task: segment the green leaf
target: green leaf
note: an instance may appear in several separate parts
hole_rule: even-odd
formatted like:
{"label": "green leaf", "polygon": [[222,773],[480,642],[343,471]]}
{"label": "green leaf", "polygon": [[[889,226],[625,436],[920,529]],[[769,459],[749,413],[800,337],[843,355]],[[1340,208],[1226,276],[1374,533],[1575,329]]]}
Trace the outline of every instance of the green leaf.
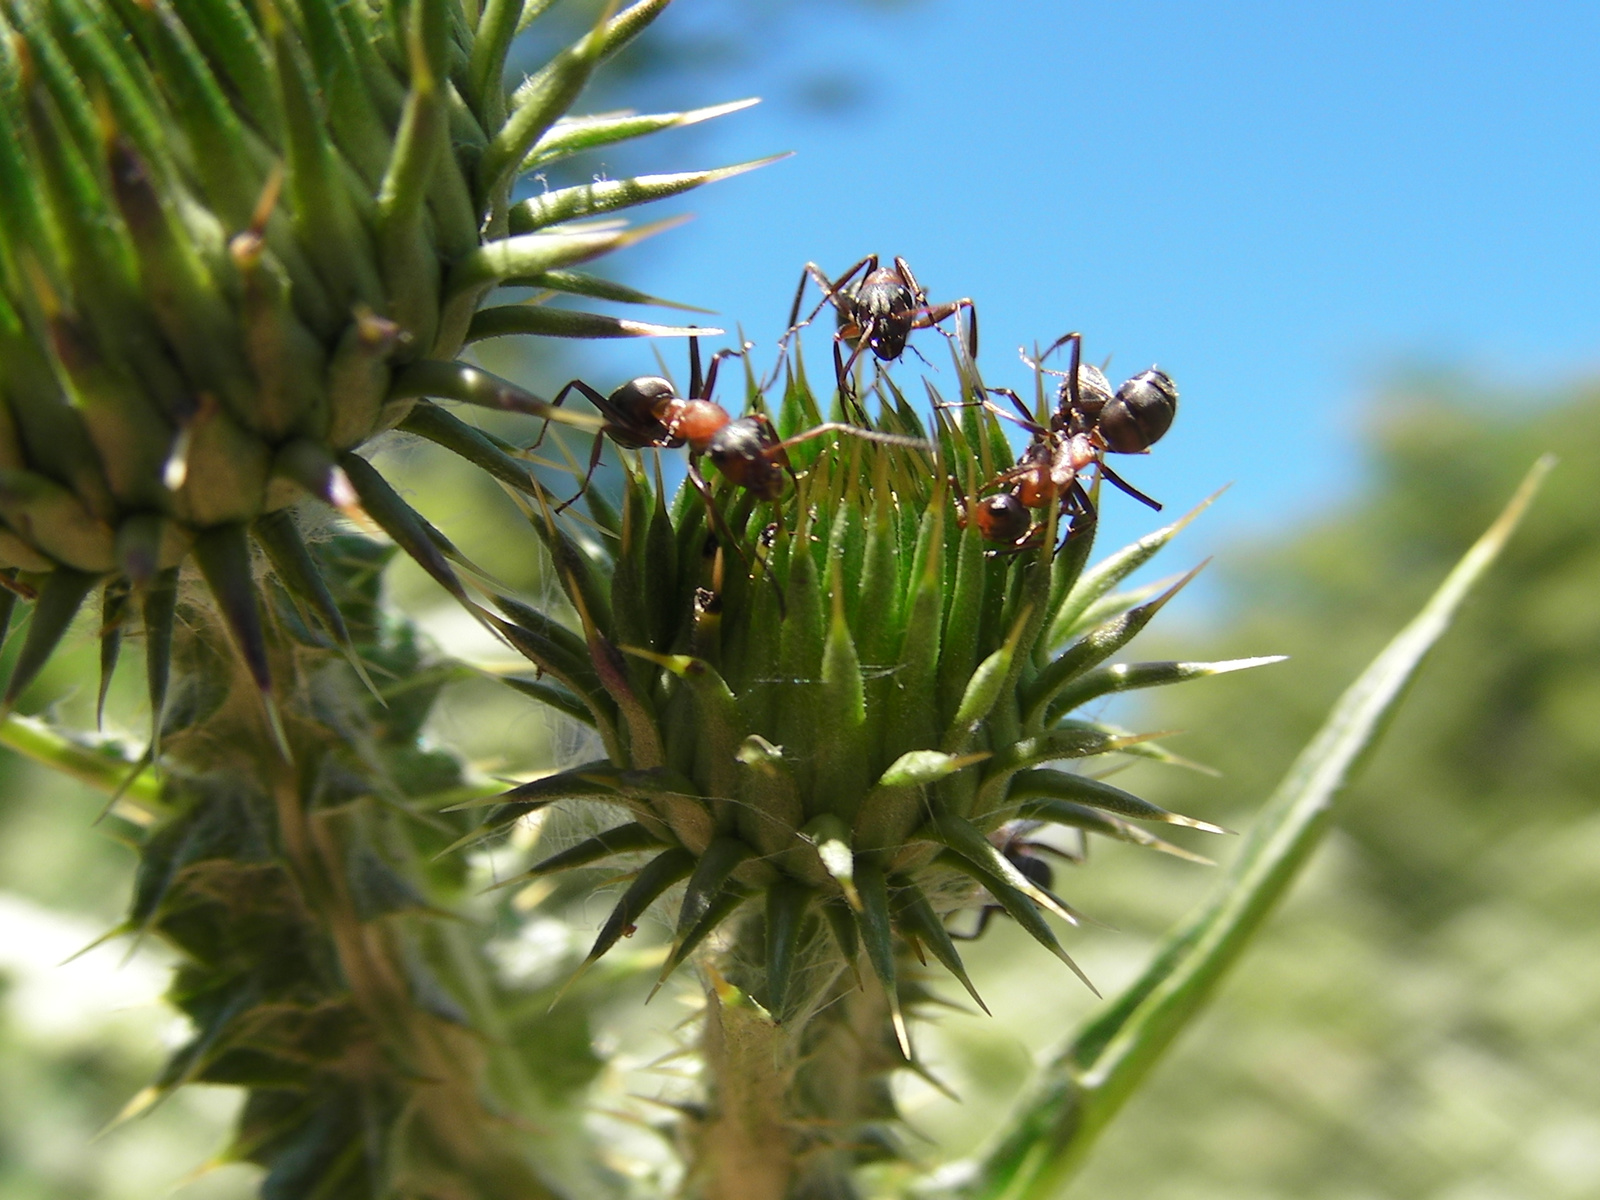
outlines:
{"label": "green leaf", "polygon": [[973,762],[982,760],[987,755],[959,756],[931,750],[909,751],[902,755],[884,771],[876,786],[883,787],[906,787],[930,784],[946,778]]}
{"label": "green leaf", "polygon": [[340,464],[349,478],[367,514],[429,575],[470,611],[478,612],[440,546],[442,536],[408,504],[367,460],[351,452],[340,456]]}
{"label": "green leaf", "polygon": [[838,883],[849,906],[858,911],[862,908],[860,898],[856,888],[854,875],[855,863],[849,827],[838,817],[826,812],[813,819],[800,831],[803,838],[811,843],[829,875]]}
{"label": "green leaf", "polygon": [[963,873],[980,884],[1019,926],[1072,970],[1095,995],[1100,995],[1090,980],[1061,946],[1039,908],[1030,897],[984,866],[952,850],[942,851],[936,861]]}
{"label": "green leaf", "polygon": [[753,856],[754,852],[748,844],[735,837],[720,836],[713,839],[701,855],[686,885],[676,925],[675,942],[680,943],[697,928],[708,913],[715,907],[734,871]]}
{"label": "green leaf", "polygon": [[496,479],[525,494],[537,497],[544,494],[544,489],[533,474],[529,462],[509,452],[498,439],[464,422],[439,406],[425,402],[416,405],[397,428],[429,440],[478,467]]}
{"label": "green leaf", "polygon": [[726,167],[700,171],[642,176],[618,180],[602,180],[549,192],[513,206],[510,216],[510,229],[513,234],[527,234],[550,226],[601,215],[621,209],[666,198],[704,185],[733,177],[786,158],[789,154],[779,154]]}
{"label": "green leaf", "polygon": [[179,578],[179,569],[175,567],[158,572],[144,593],[142,600],[142,618],[145,637],[147,691],[152,717],[152,752],[158,745],[170,675],[171,654]]}
{"label": "green leaf", "polygon": [[299,533],[293,517],[287,509],[281,509],[258,518],[252,528],[253,537],[266,553],[283,586],[314,615],[337,645],[347,648],[351,645],[350,635],[334,597]]}
{"label": "green leaf", "polygon": [[1033,729],[1047,723],[1046,710],[1058,692],[1082,673],[1106,659],[1134,638],[1148,623],[1203,567],[1203,562],[1153,599],[1092,629],[1046,664],[1035,679],[1026,687],[1022,700],[1024,723]]}
{"label": "green leaf", "polygon": [[96,729],[103,728],[104,710],[109,689],[119,657],[125,624],[128,618],[131,606],[130,585],[126,579],[109,581],[103,591],[100,637],[100,676],[96,702]]}
{"label": "green leaf", "polygon": [[668,307],[692,312],[707,313],[711,310],[659,298],[607,279],[574,270],[553,270],[525,278],[507,280],[508,286],[524,286],[622,303]]}
{"label": "green leaf", "polygon": [[695,857],[686,850],[675,848],[664,852],[643,867],[613,909],[585,960],[585,966],[603,956],[623,935],[632,932],[638,920],[653,901],[670,886],[689,875],[695,866]]}
{"label": "green leaf", "polygon": [[664,964],[651,996],[672,974],[750,895],[749,890],[730,880],[705,909],[698,923],[674,944]]}
{"label": "green leaf", "polygon": [[1108,593],[1123,579],[1146,563],[1222,494],[1220,489],[1176,521],[1147,535],[1103,560],[1084,573],[1065,596],[1050,622],[1044,640],[1045,647],[1054,648],[1063,643],[1086,609]]}
{"label": "green leaf", "polygon": [[1305,864],[1331,822],[1332,806],[1371,753],[1431,648],[1448,628],[1457,608],[1501,551],[1554,461],[1547,456],[1535,464],[1502,514],[1467,553],[1412,622],[1395,637],[1345,693],[1262,810],[1218,893],[1168,936],[1143,973],[1076,1035],[1048,1068],[1011,1129],[987,1155],[974,1182],[961,1190],[971,1200],[1045,1200],[1058,1194],[1105,1127],[1171,1042],[1193,1019]]}
{"label": "green leaf", "polygon": [[902,1054],[909,1062],[912,1058],[911,1045],[898,994],[891,916],[886,878],[881,867],[868,856],[857,859],[854,872],[861,901],[858,923],[870,964],[885,994],[891,1014],[891,1019]]}
{"label": "green leaf", "polygon": [[1024,807],[1021,815],[1034,816],[1049,822],[1103,835],[1118,840],[1156,850],[1200,865],[1215,866],[1213,860],[1161,839],[1129,821],[1085,805],[1059,800],[1043,800]]}
{"label": "green leaf", "polygon": [[575,102],[604,54],[608,9],[601,14],[600,22],[579,42],[562,50],[518,88],[512,99],[508,117],[494,135],[479,160],[475,190],[484,209],[494,204],[508,188],[514,173],[533,146],[551,126]]}
{"label": "green leaf", "polygon": [[902,884],[896,894],[896,915],[903,932],[913,935],[928,947],[939,961],[959,980],[977,1005],[987,1015],[991,1014],[969,977],[944,923],[935,912],[924,894],[908,881],[896,881]]}
{"label": "green leaf", "polygon": [[958,817],[941,815],[933,818],[919,832],[919,836],[938,842],[977,867],[995,877],[1071,924],[1079,924],[1082,918],[1050,893],[1033,882],[973,824]]}
{"label": "green leaf", "polygon": [[528,878],[535,878],[593,864],[612,856],[662,847],[661,839],[640,823],[629,823],[603,832],[542,860],[520,875],[497,886],[502,886]]}
{"label": "green leaf", "polygon": [[1049,804],[1035,804],[1034,800],[1063,800],[1105,810],[1136,820],[1154,821],[1221,834],[1229,832],[1217,825],[1173,813],[1102,781],[1070,772],[1042,769],[1020,771],[1013,777],[1008,795],[1008,801],[1020,804],[1018,816],[1048,818]]}
{"label": "green leaf", "polygon": [[772,884],[767,891],[766,924],[767,960],[767,1008],[775,1020],[781,1023],[786,1015],[789,985],[796,954],[800,943],[805,914],[813,895],[810,889],[795,881],[784,879]]}
{"label": "green leaf", "polygon": [[1108,665],[1086,673],[1058,692],[1051,708],[1052,714],[1065,714],[1105,695],[1164,685],[1286,661],[1286,656],[1276,655],[1207,663],[1169,661]]}
{"label": "green leaf", "polygon": [[670,326],[534,304],[517,304],[486,308],[474,313],[465,338],[473,342],[500,337],[525,335],[582,339],[604,339],[611,338],[716,336],[725,332],[719,328],[690,326]]}
{"label": "green leaf", "polygon": [[639,114],[609,114],[568,118],[557,121],[539,140],[522,164],[521,170],[525,172],[537,169],[540,165],[579,153],[672,128],[694,124],[745,109],[759,103],[759,98],[751,98],[677,113],[643,115]]}
{"label": "green leaf", "polygon": [[453,311],[441,323],[444,328],[467,328],[478,299],[485,289],[518,279],[587,261],[633,244],[683,223],[683,218],[670,218],[644,225],[624,228],[607,227],[560,229],[502,238],[485,243],[454,262],[444,289]]}

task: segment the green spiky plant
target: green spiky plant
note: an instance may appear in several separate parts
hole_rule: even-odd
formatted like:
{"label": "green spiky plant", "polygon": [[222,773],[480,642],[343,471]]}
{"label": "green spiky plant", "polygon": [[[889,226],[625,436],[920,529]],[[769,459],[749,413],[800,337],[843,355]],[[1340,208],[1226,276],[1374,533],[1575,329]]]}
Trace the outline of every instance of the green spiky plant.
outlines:
{"label": "green spiky plant", "polygon": [[[1041,821],[1180,853],[1136,822],[1214,827],[1164,811],[1064,762],[1113,753],[1163,756],[1152,741],[1074,715],[1093,698],[1248,664],[1106,664],[1177,589],[1116,590],[1183,522],[1086,570],[1094,524],[1046,525],[1023,553],[993,554],[956,506],[1011,461],[971,363],[957,362],[962,392],[927,430],[892,384],[882,385],[880,426],[925,448],[820,438],[793,449],[795,482],[777,502],[759,502],[727,483],[669,494],[647,461],[629,459],[619,509],[591,490],[587,524],[557,508],[517,448],[462,421],[436,400],[563,418],[525,390],[460,360],[470,341],[513,334],[604,337],[688,331],[497,298],[501,285],[627,301],[647,298],[570,268],[649,233],[582,220],[699,185],[746,167],[580,185],[514,203],[517,173],[591,148],[723,112],[567,118],[591,71],[650,22],[666,0],[606,9],[589,33],[507,93],[502,81],[511,37],[551,6],[538,0],[254,0],[19,0],[4,6],[0,98],[0,542],[5,606],[33,602],[5,699],[20,701],[89,595],[99,592],[102,677],[109,679],[126,629],[141,634],[156,732],[140,764],[13,715],[6,739],[115,793],[110,819],[141,853],[127,934],[161,936],[183,956],[171,993],[194,1033],[134,1109],[189,1081],[231,1084],[248,1093],[229,1156],[261,1164],[269,1197],[510,1197],[626,1195],[630,1184],[583,1136],[583,1088],[597,1068],[587,1021],[616,946],[665,892],[674,935],[651,973],[695,969],[704,982],[703,1091],[676,1125],[687,1194],[745,1200],[857,1196],[859,1164],[898,1155],[890,1074],[919,1065],[912,1023],[940,986],[929,957],[976,996],[945,918],[986,898],[1071,965],[1046,915],[1077,917],[1002,852],[1011,821]],[[961,1194],[1044,1196],[1199,1002],[1323,827],[1326,804],[1490,548],[1478,554],[1368,680],[1273,807],[1223,896],[1083,1032]],[[386,547],[344,530],[318,506],[376,527],[541,671],[517,687],[592,731],[601,756],[496,797],[421,735],[437,691],[453,674],[381,600]],[[519,983],[497,967],[486,924],[472,923],[467,844],[594,805],[616,816],[596,835],[534,853],[528,880],[599,863],[629,880],[587,957],[556,977]],[[392,427],[434,441],[486,471],[520,495],[563,595],[536,607],[487,584],[356,450]],[[802,375],[773,414],[785,434],[822,420]]]}
{"label": "green spiky plant", "polygon": [[154,732],[144,759],[161,773],[120,784],[142,862],[128,931],[157,931],[187,956],[172,993],[197,1030],[150,1096],[192,1079],[250,1088],[233,1155],[264,1164],[273,1194],[541,1195],[549,1166],[506,1133],[584,1069],[583,1037],[565,1084],[528,1093],[526,1071],[482,1053],[482,1038],[504,1033],[481,958],[429,922],[400,919],[449,898],[458,872],[424,869],[429,836],[446,845],[461,830],[400,819],[459,797],[457,767],[420,749],[418,734],[437,687],[411,638],[371,612],[378,559],[354,567],[307,543],[320,504],[380,528],[458,599],[469,602],[451,545],[355,450],[392,427],[451,443],[465,426],[435,400],[557,417],[540,398],[461,359],[471,342],[514,334],[601,338],[671,333],[668,327],[543,305],[493,302],[502,286],[633,302],[649,298],[573,268],[659,229],[591,219],[740,172],[744,167],[584,184],[515,202],[519,176],[580,152],[739,108],[644,116],[568,116],[594,70],[650,24],[667,0],[606,6],[587,33],[509,90],[505,81],[511,40],[550,6],[518,0],[349,3],[224,0],[26,0],[0,11],[0,633],[24,600],[32,617],[5,686],[7,711],[36,679],[90,594],[100,595],[102,702],[126,632],[142,635]]}
{"label": "green spiky plant", "polygon": [[[1001,852],[1008,822],[1061,825],[1198,858],[1135,824],[1155,822],[1221,832],[1215,825],[1170,813],[1077,768],[1080,761],[1118,753],[1170,759],[1152,740],[1079,717],[1075,710],[1106,695],[1270,662],[1104,666],[1193,575],[1157,589],[1116,590],[1189,521],[1185,517],[1085,573],[1095,522],[1081,514],[1062,539],[1052,516],[1021,553],[1000,553],[960,513],[946,479],[965,477],[965,494],[1012,464],[1011,451],[970,364],[956,362],[965,379],[961,407],[934,398],[940,430],[923,451],[840,436],[791,448],[798,484],[770,502],[726,481],[707,496],[685,484],[670,501],[640,462],[628,468],[620,511],[591,496],[600,542],[531,509],[579,628],[499,594],[504,636],[542,670],[536,696],[594,729],[605,757],[538,779],[492,801],[479,839],[561,801],[584,800],[631,818],[542,858],[509,884],[621,859],[632,875],[583,964],[599,961],[667,889],[683,883],[661,981],[696,954],[709,984],[701,1048],[709,1081],[706,1102],[684,1121],[690,1180],[711,1197],[845,1196],[856,1164],[894,1151],[889,1075],[901,1066],[919,1070],[908,1021],[931,996],[921,961],[930,955],[982,1005],[945,920],[983,893],[1076,973],[1044,913],[1077,924],[1077,914]],[[823,422],[804,375],[791,376],[774,424],[786,439]],[[881,430],[915,442],[928,434],[903,395],[884,379]]]}

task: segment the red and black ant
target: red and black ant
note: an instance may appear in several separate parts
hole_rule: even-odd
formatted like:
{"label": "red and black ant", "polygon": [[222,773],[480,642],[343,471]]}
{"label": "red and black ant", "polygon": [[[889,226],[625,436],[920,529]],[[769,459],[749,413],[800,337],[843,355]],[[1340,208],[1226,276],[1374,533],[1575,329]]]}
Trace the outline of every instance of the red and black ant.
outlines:
{"label": "red and black ant", "polygon": [[[1049,372],[1064,376],[1050,427],[1066,434],[1089,432],[1104,451],[1125,454],[1145,454],[1169,429],[1176,415],[1179,394],[1170,376],[1154,366],[1130,378],[1113,393],[1104,372],[1091,364],[1081,363],[1081,334],[1074,332],[1063,335],[1041,355],[1040,362],[1059,347],[1069,342],[1073,345],[1068,372]],[[1119,480],[1102,462],[1101,471],[1123,490],[1158,510],[1161,506]]]}
{"label": "red and black ant", "polygon": [[[1030,840],[1032,835],[1047,823],[1036,820],[1019,819],[1005,823],[989,835],[989,840],[1014,867],[1037,888],[1049,894],[1054,883],[1054,867],[1041,855],[1048,854],[1067,862],[1078,864],[1085,860],[1083,850],[1069,851],[1042,841]],[[950,936],[957,940],[975,940],[985,932],[993,916],[1005,913],[1004,907],[994,902],[986,902],[979,908],[976,926],[969,932],[950,931]]]}
{"label": "red and black ant", "polygon": [[1080,477],[1091,465],[1121,490],[1157,511],[1163,506],[1128,483],[1105,463],[1105,453],[1144,453],[1166,433],[1175,416],[1179,393],[1168,375],[1154,367],[1127,380],[1114,393],[1102,371],[1081,361],[1081,334],[1072,331],[1053,343],[1033,366],[1038,371],[1044,358],[1063,344],[1071,344],[1069,366],[1063,382],[1048,426],[1041,426],[1014,391],[1004,388],[987,389],[1011,400],[1022,416],[1018,417],[985,400],[985,405],[999,415],[1019,423],[1034,436],[1015,464],[984,486],[1011,490],[982,498],[972,511],[986,539],[1012,551],[1034,545],[1043,523],[1022,524],[1021,512],[1060,504],[1062,514],[1094,520],[1095,507]]}
{"label": "red and black ant", "polygon": [[[966,343],[967,357],[976,358],[978,342],[976,309],[970,297],[932,306],[905,259],[897,256],[892,267],[880,267],[878,255],[869,255],[831,282],[818,265],[811,261],[804,265],[782,344],[786,352],[788,341],[830,302],[837,311],[837,327],[832,344],[838,389],[841,396],[856,399],[848,378],[862,351],[869,350],[882,362],[896,361],[904,354],[912,330],[935,327],[964,308],[969,315]],[[824,296],[804,321],[798,319],[807,279],[815,281]],[[853,344],[848,359],[841,355],[840,342]]]}
{"label": "red and black ant", "polygon": [[[698,337],[690,337],[690,383],[688,399],[680,397],[671,381],[659,376],[642,376],[624,383],[607,396],[577,378],[564,385],[552,401],[552,407],[559,406],[575,391],[590,401],[605,420],[593,443],[588,468],[577,493],[554,510],[559,513],[584,495],[600,462],[605,438],[626,449],[691,447],[691,454],[703,453],[731,419],[727,411],[711,399],[720,365],[724,359],[744,354],[749,347],[716,351],[703,379]],[[534,446],[544,439],[544,431]]]}
{"label": "red and black ant", "polygon": [[715,532],[744,556],[712,498],[710,488],[699,469],[699,459],[706,456],[732,485],[746,489],[762,500],[776,500],[783,494],[785,476],[799,484],[787,450],[810,439],[837,432],[884,444],[933,451],[925,440],[834,422],[825,423],[782,440],[764,413],[752,412],[736,419],[712,398],[719,366],[725,359],[745,354],[749,347],[716,351],[703,377],[698,337],[690,336],[690,397],[680,397],[671,381],[655,376],[640,377],[623,384],[606,397],[582,380],[572,380],[558,392],[551,404],[557,407],[576,391],[596,406],[605,422],[596,436],[587,471],[577,494],[557,508],[558,512],[574,503],[586,490],[599,463],[605,436],[626,449],[688,447],[688,479],[705,500]]}

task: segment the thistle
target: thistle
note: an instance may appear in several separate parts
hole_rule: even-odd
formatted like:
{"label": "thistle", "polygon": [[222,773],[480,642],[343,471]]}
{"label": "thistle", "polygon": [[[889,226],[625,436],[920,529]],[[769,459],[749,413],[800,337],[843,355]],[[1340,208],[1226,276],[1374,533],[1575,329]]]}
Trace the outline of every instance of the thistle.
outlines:
{"label": "thistle", "polygon": [[[652,299],[575,268],[662,227],[626,228],[609,213],[735,174],[749,166],[560,187],[518,202],[517,177],[581,152],[743,107],[641,116],[568,116],[593,71],[653,21],[667,0],[606,7],[588,33],[508,91],[503,81],[512,37],[550,6],[518,0],[337,3],[330,0],[21,0],[0,12],[0,635],[20,598],[34,604],[3,698],[8,710],[38,675],[90,594],[101,594],[101,705],[127,630],[142,632],[155,737],[140,763],[121,759],[109,822],[141,852],[133,905],[120,933],[160,936],[182,956],[171,994],[194,1033],[130,1113],[190,1081],[241,1085],[248,1093],[229,1157],[262,1164],[268,1195],[540,1197],[557,1175],[577,1194],[594,1182],[559,1146],[572,1117],[551,1107],[592,1069],[585,1021],[539,1022],[549,1000],[506,991],[491,972],[482,932],[464,932],[443,907],[463,899],[461,865],[430,860],[465,829],[431,814],[471,790],[459,763],[418,740],[434,696],[452,673],[379,607],[387,549],[327,530],[333,513],[379,528],[463,603],[458,553],[356,450],[396,427],[456,447],[478,435],[435,400],[583,422],[461,359],[475,341],[501,336],[618,337],[686,331],[536,303],[495,303],[503,286],[632,303]],[[538,493],[526,461],[515,460],[521,486]],[[543,1135],[513,1134],[515,1121],[535,1121]],[[490,1040],[520,1047],[490,1058]]]}
{"label": "thistle", "polygon": [[[596,864],[631,863],[629,881],[596,938],[585,965],[608,952],[670,888],[683,891],[667,910],[674,930],[661,981],[695,957],[708,980],[703,1050],[711,1076],[707,1105],[687,1120],[691,1178],[707,1197],[850,1196],[849,1169],[893,1141],[886,1073],[917,1064],[907,1012],[929,998],[929,955],[982,1006],[945,919],[984,895],[1072,970],[1078,970],[1044,914],[1077,924],[1077,912],[1005,853],[1011,822],[1057,825],[1198,858],[1144,828],[1153,823],[1221,832],[1216,825],[1171,813],[1098,778],[1090,763],[1112,753],[1175,761],[1151,739],[1078,716],[1081,706],[1108,694],[1250,666],[1255,662],[1106,665],[1192,577],[1123,592],[1116,586],[1183,528],[1186,517],[1086,571],[1095,523],[1093,501],[1066,524],[1056,503],[1026,547],[997,548],[955,502],[1012,469],[1012,453],[971,362],[956,360],[964,392],[950,407],[930,387],[937,425],[917,449],[847,435],[796,440],[824,420],[803,378],[792,374],[774,421],[795,470],[775,500],[737,486],[738,470],[705,493],[687,482],[670,501],[645,461],[628,464],[619,511],[588,491],[598,541],[542,507],[528,506],[578,623],[576,629],[507,595],[497,597],[504,637],[542,670],[522,688],[593,729],[605,756],[520,786],[494,801],[476,840],[564,800],[607,806],[626,819],[535,862],[510,884]],[[877,430],[915,445],[930,433],[897,388],[882,378]],[[766,409],[752,381],[748,403]]]}
{"label": "thistle", "polygon": [[0,204],[0,565],[4,624],[17,597],[37,598],[33,621],[4,695],[9,706],[34,679],[88,594],[100,588],[106,675],[132,618],[142,620],[155,720],[165,703],[178,569],[194,560],[263,696],[272,689],[251,545],[330,638],[349,649],[348,631],[288,509],[304,499],[374,522],[463,601],[453,548],[355,451],[375,435],[396,426],[447,440],[456,423],[433,399],[569,419],[526,391],[459,359],[473,341],[512,334],[595,337],[672,333],[673,328],[527,303],[482,306],[503,285],[636,302],[650,298],[571,268],[655,231],[582,220],[676,193],[754,166],[582,184],[513,203],[518,175],[580,152],[741,107],[651,116],[566,117],[594,69],[647,26],[667,0],[608,7],[595,27],[508,93],[502,81],[513,35],[549,6],[509,0],[395,3],[24,0],[0,15]]}

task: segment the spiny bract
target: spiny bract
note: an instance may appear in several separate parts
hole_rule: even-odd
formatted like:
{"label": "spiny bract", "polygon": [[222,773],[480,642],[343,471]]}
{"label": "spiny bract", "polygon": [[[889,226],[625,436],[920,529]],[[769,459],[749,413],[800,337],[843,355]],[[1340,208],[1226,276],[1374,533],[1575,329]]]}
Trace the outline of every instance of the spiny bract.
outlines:
{"label": "spiny bract", "polygon": [[551,6],[529,0],[412,0],[19,0],[0,11],[0,435],[0,632],[18,596],[37,599],[32,624],[4,696],[8,706],[37,674],[89,593],[104,584],[104,665],[113,667],[121,628],[137,608],[149,642],[149,696],[160,723],[179,565],[192,553],[261,690],[270,686],[251,556],[252,540],[333,641],[348,648],[348,633],[286,507],[306,495],[369,517],[461,599],[452,547],[353,450],[396,425],[449,442],[458,422],[426,397],[545,415],[543,401],[457,359],[471,341],[515,333],[608,338],[680,331],[607,316],[524,304],[479,307],[503,284],[638,303],[650,298],[570,268],[651,233],[583,219],[682,191],[753,166],[588,183],[513,203],[518,175],[573,154],[742,107],[648,116],[564,117],[596,67],[655,19],[668,0],[608,6],[592,29],[508,93],[503,82],[512,37]]}

